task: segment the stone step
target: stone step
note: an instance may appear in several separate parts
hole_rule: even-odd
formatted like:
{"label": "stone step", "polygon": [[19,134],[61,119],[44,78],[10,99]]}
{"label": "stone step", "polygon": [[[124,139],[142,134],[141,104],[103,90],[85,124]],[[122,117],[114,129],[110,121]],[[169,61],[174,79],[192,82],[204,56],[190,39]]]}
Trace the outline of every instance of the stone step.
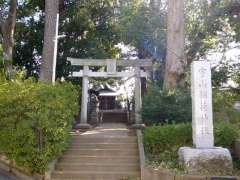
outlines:
{"label": "stone step", "polygon": [[103,113],[103,121],[104,123],[115,122],[122,123],[126,123],[128,122],[127,117],[127,113],[123,113],[111,112],[107,112]]}
{"label": "stone step", "polygon": [[127,149],[125,148],[129,149],[133,149],[138,148],[138,144],[136,143],[73,143],[70,145],[70,149],[93,149],[91,148],[100,149]]}
{"label": "stone step", "polygon": [[139,169],[140,167],[136,164],[116,164],[112,163],[107,164],[95,163],[68,163],[62,162],[57,164],[56,169],[60,171],[91,171],[100,172],[104,171],[119,172],[139,171],[141,169]]}
{"label": "stone step", "polygon": [[59,161],[61,162],[72,163],[97,163],[99,162],[103,164],[114,163],[118,164],[123,163],[139,163],[139,156],[85,156],[67,155],[63,155],[60,159]]}
{"label": "stone step", "polygon": [[89,171],[63,171],[54,171],[54,172],[52,175],[52,179],[57,180],[65,180],[69,179],[74,180],[72,179],[81,180],[135,180],[139,179],[140,175],[140,171],[124,172],[119,172],[117,171],[113,172],[105,171],[101,172]]}
{"label": "stone step", "polygon": [[81,150],[68,149],[65,153],[65,155],[73,155],[75,156],[80,155],[97,156],[125,156],[138,155],[138,153],[137,149],[130,150],[128,149],[124,150],[118,149],[79,149]]}
{"label": "stone step", "polygon": [[111,124],[104,124],[103,127],[97,127],[94,129],[81,134],[78,132],[72,133],[70,146],[64,153],[59,160],[54,171],[52,175],[52,180],[121,180],[140,180],[140,173],[139,156],[137,138],[135,132],[129,130],[124,126],[117,124],[116,127]]}
{"label": "stone step", "polygon": [[72,144],[87,143],[121,143],[119,144],[126,143],[137,143],[137,138],[135,136],[129,137],[88,137],[76,136],[72,136],[72,140],[71,142]]}

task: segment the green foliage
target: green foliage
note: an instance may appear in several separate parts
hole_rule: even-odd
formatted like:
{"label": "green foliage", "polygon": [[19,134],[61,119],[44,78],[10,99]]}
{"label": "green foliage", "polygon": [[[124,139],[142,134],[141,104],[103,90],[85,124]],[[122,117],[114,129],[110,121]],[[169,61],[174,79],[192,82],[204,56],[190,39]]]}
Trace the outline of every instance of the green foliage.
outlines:
{"label": "green foliage", "polygon": [[191,133],[192,135],[191,125],[189,124],[180,124],[176,125],[172,125],[156,126],[149,127],[144,130],[144,148],[148,159],[151,163],[152,165],[163,168],[172,169],[181,169],[181,167],[178,163],[178,157],[177,152],[179,147],[186,146],[191,146],[192,142]]}
{"label": "green foliage", "polygon": [[69,84],[58,84],[54,86],[41,83],[35,83],[30,80],[26,81],[13,81],[0,84],[0,152],[6,155],[11,160],[15,161],[20,166],[25,168],[31,172],[44,172],[46,169],[49,161],[53,160],[57,156],[68,146],[69,134],[74,114],[76,114],[78,109],[77,102],[77,93],[73,86]]}
{"label": "green foliage", "polygon": [[[158,126],[147,127],[144,131],[143,142],[144,140],[144,147],[147,157],[151,164],[151,165],[163,168],[172,169],[182,170],[182,168],[178,162],[178,156],[177,152],[180,147],[186,146],[191,147],[192,145],[192,131],[191,124],[190,123],[186,124],[178,124]],[[215,143],[216,146],[221,146],[227,148],[231,148],[232,142],[240,137],[239,129],[240,128],[232,124],[226,123],[216,123],[214,127],[214,131]]]}
{"label": "green foliage", "polygon": [[173,124],[175,125],[171,125],[155,126],[149,127],[144,130],[144,144],[146,152],[152,154],[158,154],[167,151],[176,151],[179,147],[188,145],[188,146],[192,144],[192,136],[191,125],[189,124],[176,124],[178,125]]}
{"label": "green foliage", "polygon": [[142,115],[143,119],[145,120],[146,124],[173,123],[172,122],[180,123],[178,122],[187,122],[191,121],[191,99],[189,90],[186,90],[182,88],[179,88],[172,92],[168,92],[168,93],[161,91],[159,87],[155,86],[150,86],[146,95],[143,100]]}
{"label": "green foliage", "polygon": [[216,8],[214,7],[210,7],[209,2],[208,0],[195,0],[197,1],[186,0],[185,6],[186,18],[186,35],[189,42],[189,43],[186,44],[186,54],[188,62],[190,62],[197,57],[205,55],[206,51],[214,47],[216,43],[215,34],[217,30],[220,30],[218,19],[215,14],[213,14],[209,12],[213,12],[211,8]]}
{"label": "green foliage", "polygon": [[240,63],[232,63],[231,60],[226,61],[226,60],[224,61],[220,61],[218,65],[212,68],[212,83],[215,88],[219,88],[221,87],[229,81],[227,80],[231,80],[233,81],[239,86],[240,86],[239,75],[240,67]]}
{"label": "green foliage", "polygon": [[[191,124],[187,123],[188,124],[173,124],[169,125],[155,126],[147,127],[144,131],[144,144],[146,152],[150,153],[151,154],[158,154],[169,150],[170,151],[174,151],[178,149],[179,147],[184,146],[191,146],[192,144],[192,129]],[[220,146],[228,148],[230,148],[234,140],[238,139],[240,136],[239,127],[235,125],[228,123],[220,122],[222,123],[216,123],[214,126],[214,132],[215,142],[216,146]]]}
{"label": "green foliage", "polygon": [[240,112],[233,108],[234,104],[234,103],[240,99],[240,95],[238,91],[239,90],[234,90],[228,89],[230,90],[218,91],[220,90],[215,90],[213,94],[214,120],[217,121],[232,122],[230,123],[239,124],[240,126],[240,121],[239,116],[240,118]]}
{"label": "green foliage", "polygon": [[[16,42],[14,48],[13,61],[13,66],[24,67],[25,70],[26,68],[26,76],[29,77],[33,77],[37,78],[38,77],[39,69],[39,56],[42,55],[43,39],[43,35],[44,25],[43,18],[41,15],[39,21],[37,21],[33,18],[35,17],[31,17],[27,20],[27,24],[24,20],[23,22],[19,21],[16,25],[16,29],[17,31],[15,35],[15,40]],[[24,38],[27,34],[28,38]]]}
{"label": "green foliage", "polygon": [[[240,69],[239,67],[239,71],[235,72],[232,79],[233,79],[233,80],[237,85],[240,89]],[[240,68],[240,63],[239,66]]]}
{"label": "green foliage", "polygon": [[119,22],[119,26],[121,35],[121,39],[125,44],[129,44],[133,46],[138,50],[138,54],[139,58],[154,57],[152,58],[161,59],[165,58],[166,44],[166,16],[167,12],[165,7],[161,0],[157,1],[152,1],[149,5],[146,1],[138,0],[126,0],[128,1],[123,1],[120,7]]}
{"label": "green foliage", "polygon": [[226,147],[230,148],[234,140],[235,140],[240,137],[240,133],[239,129],[236,125],[228,123],[226,123],[220,122],[222,123],[216,123],[214,131],[215,143],[217,146]]}
{"label": "green foliage", "polygon": [[[63,5],[61,4],[59,9],[60,13],[59,30],[59,34],[65,34],[67,37],[59,39],[58,47],[57,77],[67,77],[71,70],[67,61],[66,62],[67,57],[88,58],[114,58],[118,52],[117,48],[114,46],[118,43],[119,35],[118,30],[116,27],[117,23],[114,14],[114,0],[97,0],[93,1],[81,0],[74,1],[70,0],[65,0]],[[27,71],[27,77],[32,77],[30,76],[38,77],[39,71],[39,67],[42,54],[44,27],[44,1],[36,0],[29,0],[29,1],[18,2],[17,16],[17,20],[15,38],[16,43],[14,48],[13,57],[13,63],[17,66],[24,67]]]}
{"label": "green foliage", "polygon": [[226,84],[229,78],[229,70],[227,66],[222,66],[217,69],[219,70],[214,69],[216,68],[212,69],[212,83],[213,87],[218,87],[218,88],[222,86],[225,82]]}
{"label": "green foliage", "polygon": [[66,61],[67,57],[87,58],[100,59],[113,58],[117,56],[118,51],[115,45],[118,44],[119,35],[117,27],[116,28],[117,24],[114,13],[114,0],[97,0],[93,1],[82,0],[70,1],[66,4],[66,9],[64,12],[64,17],[62,17],[60,29],[61,33],[68,35],[59,41],[59,53],[58,62],[57,77],[65,76],[64,77],[68,76],[69,70],[69,65]]}

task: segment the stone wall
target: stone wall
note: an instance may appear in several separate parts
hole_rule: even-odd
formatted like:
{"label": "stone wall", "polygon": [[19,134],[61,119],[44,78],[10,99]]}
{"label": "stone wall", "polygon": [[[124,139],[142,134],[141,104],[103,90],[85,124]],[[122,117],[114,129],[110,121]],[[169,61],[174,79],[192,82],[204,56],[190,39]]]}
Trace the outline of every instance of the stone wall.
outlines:
{"label": "stone wall", "polygon": [[240,180],[240,177],[231,177],[227,176],[223,177],[205,176],[189,175],[181,175],[168,171],[161,170],[157,169],[154,169],[150,167],[145,167],[144,170],[143,175],[143,179],[141,180]]}

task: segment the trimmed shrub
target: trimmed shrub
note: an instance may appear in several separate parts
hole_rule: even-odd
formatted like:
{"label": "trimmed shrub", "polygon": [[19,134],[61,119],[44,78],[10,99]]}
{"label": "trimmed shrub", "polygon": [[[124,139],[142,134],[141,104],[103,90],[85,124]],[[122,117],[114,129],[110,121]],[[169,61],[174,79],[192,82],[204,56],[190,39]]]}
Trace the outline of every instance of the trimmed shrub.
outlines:
{"label": "trimmed shrub", "polygon": [[[191,147],[193,143],[192,142],[192,131],[191,124],[190,123],[186,124],[177,124],[158,126],[147,127],[144,131],[143,136],[144,147],[147,158],[150,162],[151,165],[163,168],[170,169],[183,170],[181,166],[178,162],[178,156],[177,152],[180,147],[186,146]],[[227,123],[216,123],[214,129],[215,141],[215,145],[225,147],[230,148],[234,140],[238,139],[240,137],[239,133],[239,129],[237,126]]]}
{"label": "trimmed shrub", "polygon": [[[192,146],[192,128],[190,123],[186,124],[178,124],[158,126],[147,127],[144,131],[144,141],[145,151],[149,154],[159,154],[166,151],[175,151],[179,148],[183,146]],[[228,148],[230,148],[234,140],[238,139],[240,136],[238,127],[232,124],[226,123],[216,123],[214,127],[214,131],[215,143],[216,146],[220,146]]]}
{"label": "trimmed shrub", "polygon": [[220,90],[215,90],[213,95],[214,111],[214,117],[215,121],[222,122],[222,121],[227,122],[228,122],[240,125],[240,112],[233,108],[235,102],[240,100],[240,95],[239,90],[233,90],[229,89],[231,90],[218,91]]}
{"label": "trimmed shrub", "polygon": [[222,123],[217,123],[214,128],[214,132],[215,144],[218,146],[230,148],[234,140],[238,139],[240,136],[240,134],[239,127],[233,124],[221,122]]}
{"label": "trimmed shrub", "polygon": [[54,86],[42,83],[35,83],[29,80],[23,82],[21,81],[8,82],[0,84],[0,153],[4,154],[11,160],[15,161],[18,166],[23,167],[28,171],[41,173],[45,171],[49,161],[54,159],[67,147],[69,139],[69,133],[74,115],[78,112],[77,92],[72,85],[67,83],[61,84],[57,84]]}
{"label": "trimmed shrub", "polygon": [[192,134],[191,125],[189,124],[180,124],[176,125],[171,125],[155,126],[149,127],[144,130],[144,144],[146,152],[152,154],[157,154],[161,153],[165,151],[174,151],[178,149],[178,148],[182,146],[191,145],[192,143]]}
{"label": "trimmed shrub", "polygon": [[155,86],[150,86],[146,95],[143,100],[143,105],[141,113],[144,120],[147,125],[159,124],[168,123],[175,123],[190,122],[191,120],[191,111],[192,113],[191,104],[191,99],[190,92],[187,90],[179,88],[172,92],[164,93],[166,92],[161,91],[159,87]]}

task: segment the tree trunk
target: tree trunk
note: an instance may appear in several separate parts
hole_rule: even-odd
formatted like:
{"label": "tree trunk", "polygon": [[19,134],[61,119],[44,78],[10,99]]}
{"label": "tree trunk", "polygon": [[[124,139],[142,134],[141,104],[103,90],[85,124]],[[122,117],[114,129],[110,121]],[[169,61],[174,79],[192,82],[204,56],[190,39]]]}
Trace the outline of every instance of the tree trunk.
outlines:
{"label": "tree trunk", "polygon": [[11,0],[9,3],[9,11],[6,20],[0,17],[0,25],[2,38],[3,52],[3,58],[4,68],[6,72],[8,77],[11,78],[12,74],[12,68],[13,52],[14,40],[14,36],[16,21],[16,15],[17,1],[15,0]]}
{"label": "tree trunk", "polygon": [[186,64],[186,61],[184,55],[185,33],[184,7],[184,1],[182,0],[168,0],[168,18],[167,39],[167,55],[165,67],[164,88],[165,91],[169,90],[174,89],[183,78],[184,76],[184,72]]}
{"label": "tree trunk", "polygon": [[40,80],[46,82],[51,83],[56,80],[53,78],[55,77],[53,68],[55,68],[54,65],[54,54],[56,51],[55,47],[56,48],[55,44],[57,28],[56,29],[57,23],[57,17],[59,10],[59,4],[58,0],[45,0],[45,22],[44,39],[43,56],[43,60],[40,69]]}

